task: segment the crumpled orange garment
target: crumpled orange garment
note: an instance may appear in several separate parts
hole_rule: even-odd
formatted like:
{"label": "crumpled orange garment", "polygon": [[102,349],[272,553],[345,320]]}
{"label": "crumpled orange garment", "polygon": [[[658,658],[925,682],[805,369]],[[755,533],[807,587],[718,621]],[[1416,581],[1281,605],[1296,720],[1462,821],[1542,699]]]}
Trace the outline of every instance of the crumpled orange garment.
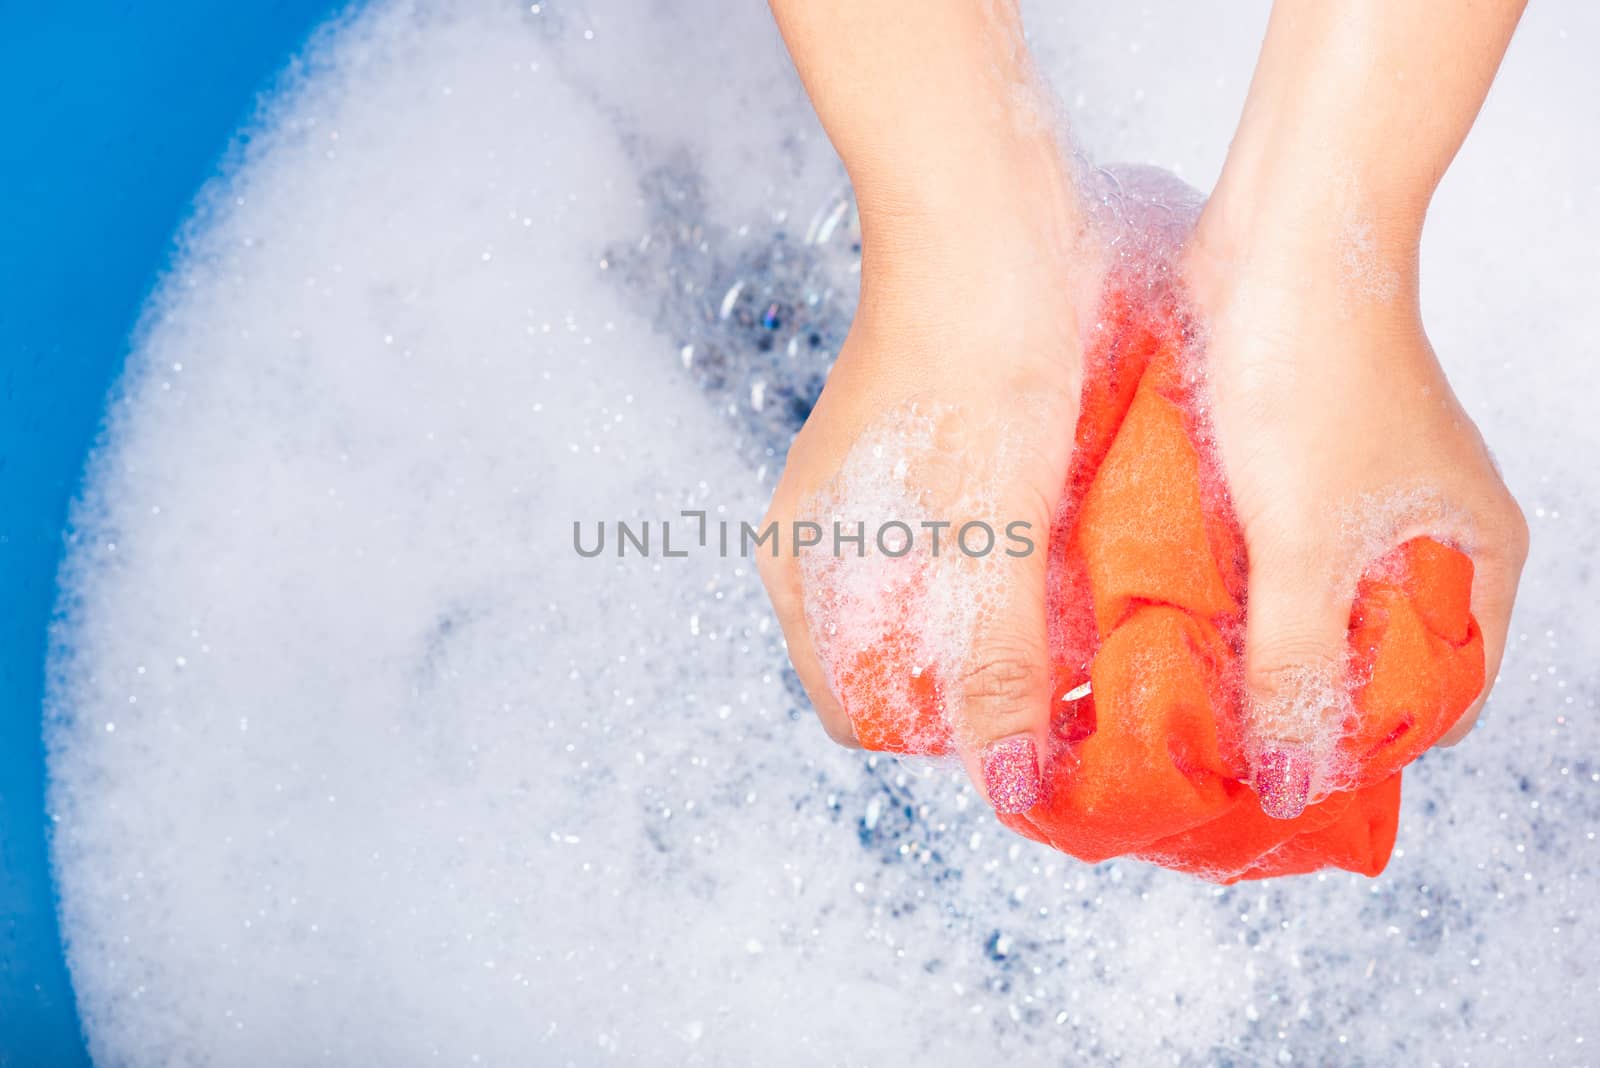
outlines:
{"label": "crumpled orange garment", "polygon": [[[1337,867],[1375,877],[1387,864],[1397,831],[1401,769],[1437,741],[1473,701],[1484,682],[1483,641],[1469,609],[1473,567],[1467,555],[1425,537],[1407,542],[1371,569],[1360,583],[1349,626],[1354,714],[1340,745],[1353,788],[1329,795],[1289,821],[1265,816],[1250,785],[1238,696],[1246,566],[1242,539],[1223,494],[1204,489],[1221,483],[1197,441],[1183,373],[1184,319],[1171,297],[1133,299],[1115,283],[1108,286],[1087,370],[1073,469],[1051,538],[1049,614],[1055,700],[1051,752],[1040,755],[1045,797],[1027,813],[999,817],[1011,829],[1089,862],[1130,855],[1224,883]],[[913,670],[895,634],[845,664],[836,684],[860,742],[869,749],[939,754],[952,746],[934,673],[916,673],[913,710],[884,708],[872,675]],[[1090,695],[1066,700],[1087,681]]]}

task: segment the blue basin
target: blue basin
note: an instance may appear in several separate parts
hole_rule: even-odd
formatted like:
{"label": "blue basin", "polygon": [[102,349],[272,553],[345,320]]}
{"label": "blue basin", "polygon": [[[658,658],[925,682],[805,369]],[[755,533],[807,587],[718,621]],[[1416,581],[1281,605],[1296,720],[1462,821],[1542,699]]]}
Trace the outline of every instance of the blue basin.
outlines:
{"label": "blue basin", "polygon": [[273,0],[228,4],[181,0],[152,4],[92,2],[85,4],[8,4],[0,43],[0,316],[0,647],[0,1065],[88,1064],[62,950],[47,849],[41,717],[46,639],[66,511],[99,423],[104,399],[121,366],[140,305],[169,257],[171,235],[254,101],[318,22],[340,6],[327,0]]}

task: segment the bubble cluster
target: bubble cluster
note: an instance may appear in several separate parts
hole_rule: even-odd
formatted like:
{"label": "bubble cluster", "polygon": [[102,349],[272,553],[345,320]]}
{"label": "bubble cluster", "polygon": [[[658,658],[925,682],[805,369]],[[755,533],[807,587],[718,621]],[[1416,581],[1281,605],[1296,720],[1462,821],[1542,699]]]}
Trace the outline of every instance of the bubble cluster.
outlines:
{"label": "bubble cluster", "polygon": [[[97,1062],[112,1064],[692,1063],[1590,1063],[1596,941],[1583,916],[1600,887],[1600,680],[1583,656],[1600,638],[1591,582],[1571,564],[1596,552],[1588,352],[1595,210],[1573,100],[1597,100],[1583,43],[1600,35],[1600,13],[1535,4],[1462,162],[1441,189],[1423,269],[1434,339],[1528,507],[1536,546],[1504,676],[1479,739],[1410,773],[1399,851],[1382,881],[1333,874],[1254,888],[1215,888],[1129,861],[1088,866],[1005,832],[957,770],[835,750],[810,720],[755,575],[734,561],[575,559],[570,524],[704,508],[754,520],[797,417],[749,419],[754,379],[808,397],[842,336],[854,290],[849,243],[798,254],[813,216],[829,217],[842,177],[760,5],[547,3],[506,8],[394,1],[374,3],[322,37],[228,174],[208,188],[142,328],[76,513],[53,652],[49,735],[54,852],[73,985]],[[1258,32],[1231,4],[1029,10],[1030,40],[1093,154],[1179,165],[1198,182],[1216,173]],[[819,354],[766,325],[769,304],[803,305],[818,292]],[[684,344],[721,346],[722,386],[683,369]],[[665,226],[674,236],[660,267],[633,267],[631,251]],[[665,188],[702,190],[673,208]]]}
{"label": "bubble cluster", "polygon": [[787,214],[754,233],[748,223],[729,233],[710,218],[703,185],[690,162],[651,170],[641,184],[651,212],[648,230],[625,245],[612,247],[603,262],[631,292],[656,303],[652,321],[675,342],[683,366],[740,433],[739,452],[759,465],[763,477],[779,471],[792,437],[812,411],[854,313],[861,237],[852,196],[840,191],[821,203],[801,231],[791,234]]}

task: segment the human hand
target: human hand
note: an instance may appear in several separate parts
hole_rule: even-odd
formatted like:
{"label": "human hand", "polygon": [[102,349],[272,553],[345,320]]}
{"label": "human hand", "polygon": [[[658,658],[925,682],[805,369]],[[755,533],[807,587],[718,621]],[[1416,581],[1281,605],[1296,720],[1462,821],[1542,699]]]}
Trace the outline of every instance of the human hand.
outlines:
{"label": "human hand", "polygon": [[[1084,228],[1054,106],[1031,64],[1016,3],[917,6],[903,1],[772,0],[773,12],[820,120],[852,179],[863,228],[860,308],[817,406],[794,443],[763,528],[776,521],[787,542],[778,558],[758,557],[797,671],[831,736],[844,743],[903,750],[957,748],[986,797],[1009,811],[1025,811],[1037,797],[1051,686],[1045,618],[1046,545],[1052,513],[1069,471],[1080,385],[1078,296],[1092,280],[1081,255]],[[870,521],[869,544],[883,524],[905,523],[913,548],[905,555],[831,542],[835,518],[847,528]],[[988,523],[997,544],[982,555],[966,555],[959,536],[966,522]],[[789,536],[797,521],[817,521],[828,541],[800,554]],[[981,527],[970,547],[984,549]]]}
{"label": "human hand", "polygon": [[1476,702],[1441,741],[1452,745],[1471,729],[1498,671],[1528,540],[1528,528],[1477,430],[1455,397],[1421,325],[1416,274],[1420,216],[1364,220],[1351,198],[1335,198],[1310,211],[1275,217],[1270,203],[1229,185],[1227,176],[1203,214],[1186,256],[1187,284],[1205,330],[1212,422],[1219,456],[1248,549],[1249,575],[1245,646],[1246,713],[1254,735],[1252,762],[1264,810],[1288,818],[1333,786],[1333,748],[1349,709],[1344,663],[1351,608],[1359,575],[1395,546],[1420,534],[1456,544],[1474,560],[1472,609],[1484,638],[1485,685]]}
{"label": "human hand", "polygon": [[1311,798],[1337,787],[1332,751],[1348,710],[1342,667],[1355,578],[1388,549],[1418,533],[1454,542],[1474,559],[1472,609],[1484,638],[1485,691],[1443,740],[1456,742],[1471,728],[1498,670],[1529,534],[1478,433],[1455,398],[1421,327],[1416,258],[1428,202],[1472,124],[1522,11],[1524,0],[1488,0],[1465,17],[1445,0],[1399,6],[1371,0],[1333,6],[1302,0],[1275,0],[1261,54],[1221,179],[1202,215],[1188,250],[1186,277],[1207,338],[1216,444],[1246,541],[1250,567],[1245,646],[1246,703],[1256,740],[1252,757],[1256,790],[1269,814],[1293,817]]}
{"label": "human hand", "polygon": [[[932,685],[940,719],[980,789],[1002,811],[1023,811],[1038,797],[1051,693],[1045,610],[1046,549],[1052,515],[1067,478],[1081,385],[1078,295],[1091,280],[1082,258],[1082,225],[1067,167],[1060,158],[1036,154],[1009,171],[1016,184],[976,226],[973,205],[951,226],[934,216],[876,216],[864,205],[861,307],[815,409],[795,441],[762,527],[777,523],[781,551],[757,556],[796,670],[829,734],[842,744],[861,744],[853,725],[905,717],[917,686]],[[896,536],[882,552],[874,537],[887,522],[904,522],[913,533],[911,553],[895,559]],[[791,532],[800,521],[818,521],[823,543],[797,552]],[[865,522],[864,556],[849,542],[836,553],[831,525],[838,520],[849,534]],[[858,659],[886,641],[897,651],[861,669]],[[863,739],[874,748],[910,747],[875,730]],[[967,522],[985,523],[995,540],[991,550],[980,527],[962,537]]]}

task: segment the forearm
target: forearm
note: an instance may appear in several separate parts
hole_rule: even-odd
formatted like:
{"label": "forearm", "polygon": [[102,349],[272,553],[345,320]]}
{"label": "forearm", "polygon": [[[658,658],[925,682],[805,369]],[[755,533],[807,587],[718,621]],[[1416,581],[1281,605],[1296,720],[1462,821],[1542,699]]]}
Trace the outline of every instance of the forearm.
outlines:
{"label": "forearm", "polygon": [[1056,217],[1030,218],[1017,205],[1059,206],[1076,202],[1059,194],[1070,178],[1057,137],[1055,115],[1032,69],[1015,3],[1004,0],[930,4],[909,0],[770,0],[774,15],[823,125],[849,173],[860,208],[868,260],[905,248],[908,259],[938,272],[945,257],[958,255],[987,261],[1017,256],[1038,243],[1037,234],[1072,230],[1077,220],[1059,209]]}
{"label": "forearm", "polygon": [[1242,120],[1218,191],[1225,198],[1213,215],[1224,218],[1237,239],[1251,245],[1291,235],[1313,243],[1326,239],[1323,228],[1366,227],[1381,254],[1402,256],[1416,247],[1429,199],[1477,116],[1526,0],[1276,0]]}

